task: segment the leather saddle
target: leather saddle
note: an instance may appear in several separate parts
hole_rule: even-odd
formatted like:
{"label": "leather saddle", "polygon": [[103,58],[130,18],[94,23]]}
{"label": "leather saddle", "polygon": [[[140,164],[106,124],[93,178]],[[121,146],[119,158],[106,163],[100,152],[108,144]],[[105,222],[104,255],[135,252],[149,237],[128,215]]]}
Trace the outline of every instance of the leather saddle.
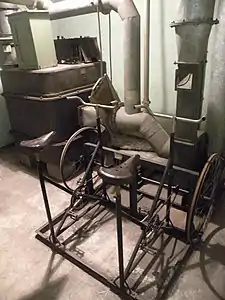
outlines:
{"label": "leather saddle", "polygon": [[44,149],[46,147],[53,143],[54,138],[56,134],[56,132],[55,131],[51,131],[50,133],[43,135],[40,137],[34,139],[22,141],[21,140],[20,145],[21,147],[36,151],[40,151]]}
{"label": "leather saddle", "polygon": [[111,168],[101,167],[100,168],[98,172],[100,177],[107,183],[114,185],[118,185],[119,186],[124,184],[128,184],[132,183],[135,178],[136,174],[137,166],[138,166],[140,161],[140,155],[136,155],[131,157],[121,164]]}

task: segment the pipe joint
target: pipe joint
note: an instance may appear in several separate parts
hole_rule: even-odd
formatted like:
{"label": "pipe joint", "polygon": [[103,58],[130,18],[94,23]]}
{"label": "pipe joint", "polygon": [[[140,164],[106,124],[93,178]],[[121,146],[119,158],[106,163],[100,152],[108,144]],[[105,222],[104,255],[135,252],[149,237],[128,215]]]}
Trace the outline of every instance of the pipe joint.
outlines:
{"label": "pipe joint", "polygon": [[112,9],[111,5],[107,4],[109,5],[104,5],[102,1],[103,0],[99,0],[95,1],[92,1],[91,4],[94,8],[97,6],[99,7],[99,10],[102,14],[106,15],[110,14],[110,13]]}
{"label": "pipe joint", "polygon": [[171,28],[179,26],[191,25],[195,25],[197,26],[202,24],[215,25],[219,24],[219,20],[217,19],[213,20],[215,19],[207,18],[209,19],[202,19],[188,20],[184,20],[180,22],[173,21],[170,25]]}
{"label": "pipe joint", "polygon": [[111,10],[117,12],[123,22],[124,50],[124,99],[125,109],[128,114],[134,114],[140,111],[134,108],[134,105],[140,104],[140,16],[134,3],[133,0],[82,0],[82,3],[76,5],[72,0],[68,0],[52,4],[49,10],[51,19],[53,20],[87,14],[93,13],[97,11],[97,7],[104,14],[110,13]]}

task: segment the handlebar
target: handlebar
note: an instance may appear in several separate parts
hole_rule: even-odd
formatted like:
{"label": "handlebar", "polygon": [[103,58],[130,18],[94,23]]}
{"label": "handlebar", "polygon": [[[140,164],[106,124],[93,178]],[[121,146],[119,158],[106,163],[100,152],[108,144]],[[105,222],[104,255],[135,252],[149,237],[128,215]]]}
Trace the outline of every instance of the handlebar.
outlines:
{"label": "handlebar", "polygon": [[199,119],[192,119],[181,117],[174,116],[165,114],[158,113],[154,113],[145,105],[141,104],[139,105],[135,105],[135,108],[143,108],[147,109],[150,114],[156,117],[162,117],[160,118],[170,119],[174,121],[174,122],[179,121],[189,123],[196,124],[200,124],[206,120],[206,115],[203,116]]}
{"label": "handlebar", "polygon": [[206,120],[206,115],[203,116],[199,119],[192,119],[181,117],[174,116],[163,114],[157,113],[153,113],[154,116],[159,117],[165,118],[168,119],[174,119],[175,121],[179,121],[189,123],[196,124],[200,124]]}
{"label": "handlebar", "polygon": [[111,109],[115,109],[117,107],[118,101],[115,101],[109,102],[113,105],[106,105],[100,104],[88,103],[84,101],[83,100],[83,99],[78,96],[68,96],[67,98],[68,100],[72,100],[76,99],[80,101],[82,105],[87,106],[95,107],[98,108]]}
{"label": "handlebar", "polygon": [[[143,108],[147,109],[150,114],[156,117],[159,117],[172,120],[175,122],[178,121],[195,124],[200,124],[206,120],[206,115],[203,116],[199,119],[192,119],[181,117],[174,116],[165,114],[157,113],[153,113],[149,108],[142,104],[138,105],[136,105],[133,107],[138,108]],[[118,101],[114,100],[116,101],[109,102],[113,105],[108,105],[89,103],[83,101],[83,99],[78,96],[68,96],[67,99],[72,99],[72,100],[76,99],[80,101],[82,105],[87,106],[98,108],[111,109],[113,109],[112,110],[116,108],[118,104]]]}

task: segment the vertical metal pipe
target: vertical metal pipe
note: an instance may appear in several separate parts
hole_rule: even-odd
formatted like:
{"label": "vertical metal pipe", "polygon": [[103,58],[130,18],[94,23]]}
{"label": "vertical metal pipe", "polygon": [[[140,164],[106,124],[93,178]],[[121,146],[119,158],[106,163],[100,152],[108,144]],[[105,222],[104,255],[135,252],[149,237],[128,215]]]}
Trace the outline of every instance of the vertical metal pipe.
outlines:
{"label": "vertical metal pipe", "polygon": [[149,72],[150,64],[150,21],[150,0],[146,0],[146,22],[145,26],[144,45],[144,77],[143,75],[144,81],[144,91],[143,104],[145,105],[149,105],[149,85],[150,87],[149,79],[150,75],[149,77],[150,70]]}
{"label": "vertical metal pipe", "polygon": [[123,289],[124,287],[125,281],[124,270],[124,266],[123,247],[123,237],[122,218],[122,213],[121,194],[120,187],[117,186],[116,189],[116,212],[117,230],[117,237],[118,255],[119,274],[120,288]]}
{"label": "vertical metal pipe", "polygon": [[[119,15],[123,23],[123,33],[124,55],[124,102],[126,113],[131,115],[140,112],[140,109],[134,106],[140,104],[140,16],[134,3],[133,0],[102,0],[99,8],[102,13],[107,14],[112,10],[116,11]],[[95,12],[98,4],[98,0],[92,0],[94,1],[85,0],[76,5],[73,1],[67,0],[52,4],[49,9],[50,16],[52,20],[55,20],[68,17],[87,14]]]}
{"label": "vertical metal pipe", "polygon": [[44,177],[43,176],[43,164],[42,162],[38,160],[37,165],[38,174],[41,188],[42,192],[43,199],[45,207],[47,218],[52,240],[55,245],[57,243],[57,239],[55,234],[53,222],[50,208],[47,194]]}
{"label": "vertical metal pipe", "polygon": [[136,214],[137,216],[137,202],[138,204],[137,197],[137,173],[134,180],[129,186],[129,190],[130,206],[131,214],[135,216]]}
{"label": "vertical metal pipe", "polygon": [[124,36],[123,40],[124,50],[124,104],[126,113],[130,115],[140,112],[140,108],[136,108],[133,106],[140,104],[140,16],[135,16],[137,17],[129,18],[129,17],[123,21],[124,30],[123,34]]}
{"label": "vertical metal pipe", "polygon": [[110,73],[110,79],[112,83],[113,80],[113,74],[112,59],[112,26],[111,17],[111,13],[109,13],[109,18],[108,16],[109,24],[109,66],[110,70],[109,75]]}
{"label": "vertical metal pipe", "polygon": [[100,9],[99,8],[100,4],[100,0],[98,0],[97,8],[97,12],[98,28],[99,39],[100,51],[100,76],[102,77],[104,75],[103,72],[103,51],[102,42],[101,25]]}

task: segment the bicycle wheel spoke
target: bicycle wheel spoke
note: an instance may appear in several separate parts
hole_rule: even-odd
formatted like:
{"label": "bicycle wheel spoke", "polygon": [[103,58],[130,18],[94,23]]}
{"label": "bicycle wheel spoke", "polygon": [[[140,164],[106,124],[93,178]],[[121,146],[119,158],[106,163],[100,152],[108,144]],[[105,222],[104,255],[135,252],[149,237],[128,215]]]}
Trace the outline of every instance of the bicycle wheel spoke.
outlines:
{"label": "bicycle wheel spoke", "polygon": [[223,169],[223,160],[219,154],[215,154],[210,157],[202,171],[200,175],[197,183],[195,192],[193,197],[191,206],[188,218],[187,237],[190,242],[200,234],[206,226],[212,214],[214,206],[216,193],[222,177]]}

